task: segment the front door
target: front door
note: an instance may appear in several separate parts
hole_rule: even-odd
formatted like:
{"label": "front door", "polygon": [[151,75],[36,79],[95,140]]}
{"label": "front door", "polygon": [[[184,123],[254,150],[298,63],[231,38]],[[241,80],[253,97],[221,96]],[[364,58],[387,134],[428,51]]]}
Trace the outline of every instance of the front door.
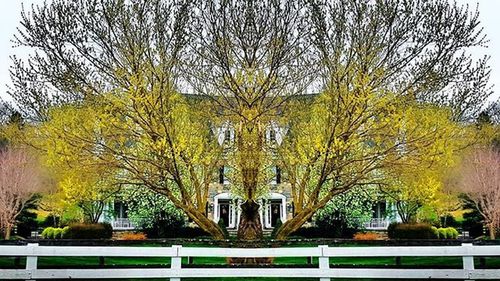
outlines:
{"label": "front door", "polygon": [[282,206],[281,200],[277,201],[272,200],[270,206],[270,215],[271,227],[275,227],[279,219],[280,221],[281,219],[281,208],[282,210],[281,204]]}
{"label": "front door", "polygon": [[219,205],[218,203],[219,209],[219,220],[223,220],[225,226],[227,227],[231,224],[230,215],[230,201],[228,200],[219,200]]}

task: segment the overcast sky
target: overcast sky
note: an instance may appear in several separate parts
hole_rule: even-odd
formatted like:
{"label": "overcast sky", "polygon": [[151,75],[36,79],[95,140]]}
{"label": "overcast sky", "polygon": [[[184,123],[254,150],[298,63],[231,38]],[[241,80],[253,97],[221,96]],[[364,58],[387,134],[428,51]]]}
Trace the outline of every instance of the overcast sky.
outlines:
{"label": "overcast sky", "polygon": [[[22,49],[12,47],[12,39],[20,20],[20,13],[22,4],[29,8],[32,4],[41,4],[44,0],[0,0],[0,26],[1,30],[0,37],[0,97],[4,99],[8,99],[6,85],[10,83],[9,71],[9,67],[11,63],[9,56],[13,54],[21,56],[26,55]],[[490,84],[493,85],[494,95],[492,99],[497,99],[500,95],[500,17],[498,13],[500,10],[500,0],[456,0],[460,4],[470,4],[473,8],[479,3],[480,18],[486,34],[490,42],[487,49],[474,50],[474,55],[481,57],[485,55],[491,56],[490,65],[492,68],[492,74],[490,78]]]}

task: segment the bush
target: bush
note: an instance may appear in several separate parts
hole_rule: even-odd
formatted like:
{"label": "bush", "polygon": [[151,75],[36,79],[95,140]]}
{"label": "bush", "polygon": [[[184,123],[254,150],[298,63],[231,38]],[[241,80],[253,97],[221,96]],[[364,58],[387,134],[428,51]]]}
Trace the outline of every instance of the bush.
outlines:
{"label": "bush", "polygon": [[68,230],[66,232],[67,238],[76,239],[110,239],[113,233],[112,226],[108,223],[97,223],[95,224],[74,224],[70,225]]}
{"label": "bush", "polygon": [[484,235],[484,229],[483,222],[482,224],[483,219],[480,213],[476,210],[474,210],[474,211],[466,213],[464,213],[463,218],[464,218],[463,225],[463,230],[468,231],[471,238],[476,238]]}
{"label": "bush", "polygon": [[315,217],[316,230],[310,229],[303,233],[315,235],[312,237],[304,236],[307,238],[352,238],[355,233],[358,232],[358,228],[355,226],[351,226],[345,217],[339,212],[327,215],[319,216]]}
{"label": "bush", "polygon": [[44,229],[41,234],[42,238],[47,239],[53,239],[54,232],[54,228],[52,227],[48,227]]}
{"label": "bush", "polygon": [[402,223],[395,222],[391,222],[388,227],[387,230],[388,237],[392,239],[396,236],[395,231],[396,227]]}
{"label": "bush", "polygon": [[41,224],[42,226],[49,227],[54,227],[58,225],[60,220],[59,217],[55,216],[51,214],[49,214],[43,221]]}
{"label": "bush", "polygon": [[184,220],[173,216],[166,216],[168,217],[155,220],[151,227],[143,226],[141,227],[144,233],[146,233],[147,237],[152,238],[173,238],[184,237],[182,233],[187,232],[183,229],[184,227]]}
{"label": "bush", "polygon": [[438,238],[441,239],[447,239],[447,232],[445,228],[439,228],[438,231],[438,235],[439,233]]}
{"label": "bush", "polygon": [[454,227],[452,228],[461,227],[462,225],[462,223],[456,220],[456,218],[451,215],[445,215],[447,216],[440,217],[440,222],[441,226],[446,227]]}
{"label": "bush", "polygon": [[37,216],[35,212],[31,209],[23,209],[20,214],[16,217],[17,223],[17,227],[16,234],[25,238],[29,237],[31,236],[31,232],[37,230],[38,224],[36,220]]}
{"label": "bush", "polygon": [[446,227],[448,228],[444,228],[444,232],[446,235],[445,239],[457,239],[459,234],[457,230],[455,228],[451,227]]}
{"label": "bush", "polygon": [[280,227],[281,229],[282,223],[281,219],[278,219],[275,226],[274,226],[273,230],[271,234],[271,238],[273,239],[276,238],[277,231],[278,231]]}
{"label": "bush", "polygon": [[431,229],[433,233],[436,238],[439,238],[439,232],[438,228],[437,228],[434,226],[432,226]]}
{"label": "bush", "polygon": [[359,232],[361,233],[356,233],[354,236],[354,240],[378,240],[382,239],[381,235],[377,233],[373,232],[369,232],[363,233]]}
{"label": "bush", "polygon": [[221,229],[224,235],[224,238],[229,238],[229,233],[228,233],[226,225],[223,219],[221,218],[219,218],[218,225]]}
{"label": "bush", "polygon": [[61,238],[65,239],[68,238],[69,238],[69,228],[70,230],[69,226],[65,226],[67,227],[62,228],[61,234]]}
{"label": "bush", "polygon": [[147,239],[146,234],[139,232],[140,233],[126,232],[120,235],[119,240],[145,240]]}
{"label": "bush", "polygon": [[435,230],[433,230],[431,225],[423,223],[411,224],[396,223],[390,225],[388,229],[389,238],[394,239],[436,239]]}
{"label": "bush", "polygon": [[56,239],[61,239],[62,237],[62,230],[63,232],[62,228],[54,228],[53,233],[53,237],[51,238]]}

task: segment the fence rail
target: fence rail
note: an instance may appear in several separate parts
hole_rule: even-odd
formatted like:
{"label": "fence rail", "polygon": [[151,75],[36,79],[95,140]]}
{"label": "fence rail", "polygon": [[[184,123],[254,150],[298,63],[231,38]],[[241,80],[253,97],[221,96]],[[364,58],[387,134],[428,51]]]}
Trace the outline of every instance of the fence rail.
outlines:
{"label": "fence rail", "polygon": [[[26,257],[26,269],[0,269],[0,279],[22,279],[26,280],[47,279],[100,279],[123,278],[168,278],[172,281],[178,281],[182,278],[233,277],[263,277],[318,278],[322,281],[330,280],[330,278],[380,278],[403,279],[461,279],[465,280],[500,279],[500,269],[474,269],[474,257],[495,256],[500,256],[500,246],[474,246],[470,244],[464,244],[460,246],[420,247],[330,247],[326,246],[295,248],[208,248],[173,246],[169,247],[131,247],[55,246],[40,246],[36,244],[29,244],[25,246],[0,246],[0,256]],[[462,257],[463,269],[406,269],[384,268],[330,268],[329,258],[334,257]],[[161,257],[170,258],[170,268],[113,268],[91,269],[41,269],[37,267],[38,257],[52,257],[92,257]],[[283,257],[315,257],[319,259],[319,267],[313,268],[254,268],[182,268],[182,257],[232,257],[236,258]]]}

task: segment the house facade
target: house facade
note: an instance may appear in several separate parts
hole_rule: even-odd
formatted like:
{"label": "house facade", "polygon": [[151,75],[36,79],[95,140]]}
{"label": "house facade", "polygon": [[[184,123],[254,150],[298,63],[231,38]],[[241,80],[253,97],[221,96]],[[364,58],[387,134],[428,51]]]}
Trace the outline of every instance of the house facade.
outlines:
{"label": "house facade", "polygon": [[[230,230],[237,230],[240,220],[240,215],[241,211],[240,206],[243,202],[243,199],[231,193],[231,184],[226,175],[228,167],[219,167],[218,182],[214,182],[210,186],[207,210],[207,215],[217,223],[222,219],[225,226]],[[274,176],[269,183],[270,187],[270,192],[259,199],[261,224],[264,230],[272,230],[280,220],[284,222],[291,218],[293,213],[293,199],[289,184],[282,182],[281,171],[279,167],[274,167]],[[394,220],[394,216],[388,215],[390,212],[395,213],[392,206],[385,201],[372,202],[372,218],[363,226],[369,230],[386,230],[390,222]],[[109,205],[108,209],[112,216],[107,219],[112,225],[115,230],[132,230],[136,228],[128,218],[126,202],[114,202],[113,206]],[[229,123],[214,130],[214,134],[217,138],[218,143],[223,146],[225,142],[234,142],[234,131]],[[267,141],[274,142],[280,145],[286,132],[286,130],[272,123],[267,129],[266,134]]]}

